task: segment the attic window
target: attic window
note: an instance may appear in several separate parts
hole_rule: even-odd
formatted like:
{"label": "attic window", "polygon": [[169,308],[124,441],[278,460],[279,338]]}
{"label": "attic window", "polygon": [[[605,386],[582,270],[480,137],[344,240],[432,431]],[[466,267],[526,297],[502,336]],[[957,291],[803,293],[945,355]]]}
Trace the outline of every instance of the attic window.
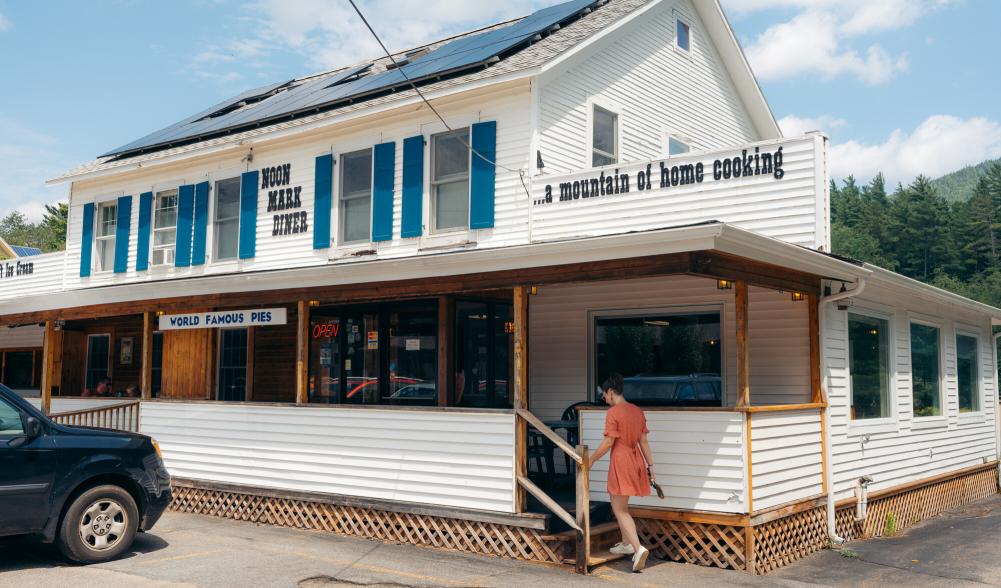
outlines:
{"label": "attic window", "polygon": [[681,19],[676,17],[676,35],[675,44],[678,49],[686,52],[690,52],[690,26]]}

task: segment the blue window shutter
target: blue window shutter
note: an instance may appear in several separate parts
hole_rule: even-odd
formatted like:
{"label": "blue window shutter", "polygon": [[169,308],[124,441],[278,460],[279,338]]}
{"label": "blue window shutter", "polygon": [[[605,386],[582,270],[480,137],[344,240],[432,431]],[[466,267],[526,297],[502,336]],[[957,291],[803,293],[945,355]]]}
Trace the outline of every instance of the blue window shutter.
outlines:
{"label": "blue window shutter", "polygon": [[151,219],[153,195],[151,191],[140,194],[137,242],[137,246],[136,271],[143,271],[148,270],[150,251]]}
{"label": "blue window shutter", "polygon": [[91,273],[92,259],[95,204],[91,203],[86,203],[83,210],[81,246],[80,267],[80,277],[88,277]]}
{"label": "blue window shutter", "polygon": [[413,136],[405,139],[403,143],[402,196],[402,225],[401,236],[405,238],[422,236],[423,171],[424,155],[424,136]]}
{"label": "blue window shutter", "polygon": [[315,157],[314,206],[313,233],[313,249],[325,249],[330,247],[331,239],[330,231],[331,225],[331,208],[333,156],[329,154]]}
{"label": "blue window shutter", "polygon": [[132,195],[124,196],[118,198],[116,210],[117,212],[116,225],[115,246],[114,273],[123,273],[127,272],[128,260]]}
{"label": "blue window shutter", "polygon": [[249,259],[255,257],[257,223],[258,187],[259,171],[244,172],[241,177],[241,191],[239,231],[239,259]]}
{"label": "blue window shutter", "polygon": [[178,188],[178,201],[175,248],[175,267],[187,267],[191,265],[192,226],[194,213],[194,185],[183,185]]}
{"label": "blue window shutter", "polygon": [[372,241],[384,241],[392,239],[393,209],[395,171],[395,142],[375,144],[373,168]]}
{"label": "blue window shutter", "polygon": [[205,264],[206,252],[207,226],[209,199],[209,182],[200,182],[195,187],[194,228],[191,265],[201,265]]}
{"label": "blue window shutter", "polygon": [[496,135],[496,121],[472,124],[471,147],[478,153],[471,153],[470,196],[470,228],[475,229],[492,228],[494,224],[495,184]]}

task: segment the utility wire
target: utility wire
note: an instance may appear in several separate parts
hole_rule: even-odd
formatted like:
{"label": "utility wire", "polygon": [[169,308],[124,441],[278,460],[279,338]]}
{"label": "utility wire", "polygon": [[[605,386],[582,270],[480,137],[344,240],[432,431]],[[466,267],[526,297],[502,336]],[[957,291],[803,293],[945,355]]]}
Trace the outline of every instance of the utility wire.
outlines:
{"label": "utility wire", "polygon": [[[372,27],[354,0],[349,0],[352,7],[393,64],[395,69],[400,72],[421,99],[442,123],[449,132],[454,130],[421,91],[414,81],[410,79],[397,62],[395,58]],[[531,195],[525,183],[526,170],[508,168],[485,156],[466,142],[464,138],[459,137],[460,142],[473,154],[485,162],[500,168],[506,171],[519,174],[519,178],[527,197],[531,200]]]}

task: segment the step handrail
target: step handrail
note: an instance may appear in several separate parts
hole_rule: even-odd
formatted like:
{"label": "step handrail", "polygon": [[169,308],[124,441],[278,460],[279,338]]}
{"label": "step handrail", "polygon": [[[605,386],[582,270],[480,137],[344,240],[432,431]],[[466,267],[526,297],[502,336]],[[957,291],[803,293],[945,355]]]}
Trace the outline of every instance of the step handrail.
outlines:
{"label": "step handrail", "polygon": [[572,515],[562,507],[535,484],[525,476],[518,476],[518,483],[527,491],[537,498],[542,504],[548,508],[569,526],[576,531],[583,531],[577,523]]}
{"label": "step handrail", "polygon": [[578,464],[582,465],[582,458],[571,445],[528,410],[520,408],[517,411],[518,416],[524,419]]}

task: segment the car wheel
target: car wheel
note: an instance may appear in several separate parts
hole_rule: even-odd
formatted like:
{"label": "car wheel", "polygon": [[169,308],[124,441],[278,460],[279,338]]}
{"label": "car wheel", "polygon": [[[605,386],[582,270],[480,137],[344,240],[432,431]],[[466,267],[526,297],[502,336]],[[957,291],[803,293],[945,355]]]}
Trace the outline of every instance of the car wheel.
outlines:
{"label": "car wheel", "polygon": [[81,563],[98,563],[116,558],[131,546],[139,523],[138,509],[131,495],[121,487],[110,485],[103,485],[89,489],[77,497],[67,510],[59,529],[58,544],[61,551],[68,559]]}

